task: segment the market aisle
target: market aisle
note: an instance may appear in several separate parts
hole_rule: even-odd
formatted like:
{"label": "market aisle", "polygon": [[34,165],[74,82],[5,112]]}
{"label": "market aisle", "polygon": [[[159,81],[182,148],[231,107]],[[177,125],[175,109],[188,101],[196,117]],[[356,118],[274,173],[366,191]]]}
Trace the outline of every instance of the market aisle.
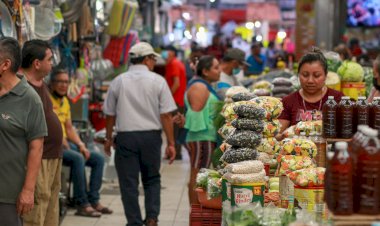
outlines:
{"label": "market aisle", "polygon": [[[189,226],[189,214],[190,208],[188,203],[187,187],[187,183],[189,172],[189,158],[187,153],[183,153],[184,160],[180,161],[175,161],[172,165],[168,165],[167,161],[163,159],[161,171],[162,178],[161,207],[161,213],[159,217],[159,226]],[[104,215],[98,219],[94,218],[80,217],[74,215],[75,211],[74,209],[70,209],[60,226],[125,226],[126,222],[124,215],[120,194],[117,182],[117,179],[112,182],[104,183],[103,185],[101,199],[102,203],[115,211],[112,215]],[[142,186],[139,187],[140,193],[139,199],[142,210],[144,209],[143,194]],[[143,217],[145,212],[143,210]]]}

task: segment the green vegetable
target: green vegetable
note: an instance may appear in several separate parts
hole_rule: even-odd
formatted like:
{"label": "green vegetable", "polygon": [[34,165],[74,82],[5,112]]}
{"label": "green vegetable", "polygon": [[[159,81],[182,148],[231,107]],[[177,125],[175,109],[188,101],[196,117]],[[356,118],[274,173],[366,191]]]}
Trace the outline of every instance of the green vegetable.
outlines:
{"label": "green vegetable", "polygon": [[219,182],[220,178],[209,177],[207,183],[207,197],[208,199],[212,199],[217,197],[221,195],[222,189],[221,183]]}
{"label": "green vegetable", "polygon": [[361,65],[355,62],[349,61],[344,61],[340,67],[338,68],[337,73],[341,76],[341,80],[344,82],[362,82],[363,80],[364,75],[364,71]]}
{"label": "green vegetable", "polygon": [[196,180],[196,186],[199,187],[203,188],[205,190],[207,189],[208,183],[208,178],[220,178],[221,176],[217,171],[210,169],[203,168],[201,169],[200,169],[197,175]]}

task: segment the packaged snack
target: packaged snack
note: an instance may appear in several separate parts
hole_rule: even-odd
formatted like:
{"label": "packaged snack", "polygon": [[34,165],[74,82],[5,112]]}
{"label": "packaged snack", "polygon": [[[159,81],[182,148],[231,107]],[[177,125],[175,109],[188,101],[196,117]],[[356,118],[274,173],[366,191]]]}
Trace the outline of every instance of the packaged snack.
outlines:
{"label": "packaged snack", "polygon": [[268,154],[274,154],[279,152],[280,150],[280,143],[273,137],[269,137],[271,138],[262,138],[260,143],[256,148],[256,150],[260,152],[264,152]]}
{"label": "packaged snack", "polygon": [[306,168],[312,168],[316,167],[311,158],[303,156],[285,155],[286,156],[282,156],[281,159],[280,165],[278,170],[277,175],[280,176],[286,175],[294,171]]}
{"label": "packaged snack", "polygon": [[253,149],[249,148],[239,148],[231,147],[225,151],[220,159],[220,161],[228,163],[234,163],[249,160],[255,160],[257,156],[257,151]]}
{"label": "packaged snack", "polygon": [[293,138],[295,135],[295,125],[288,127],[283,133],[283,137],[286,138]]}
{"label": "packaged snack", "polygon": [[322,130],[322,122],[321,120],[317,120],[315,121],[301,121],[297,123],[294,130],[295,130],[295,134],[300,135],[301,132],[305,132],[306,136],[309,136],[312,131],[319,132],[323,131]]}
{"label": "packaged snack", "polygon": [[228,173],[224,174],[224,178],[228,180],[228,182],[235,184],[250,183],[252,183],[265,182],[265,178],[266,174],[265,170],[262,170],[262,171],[258,173],[244,174],[236,174]]}
{"label": "packaged snack", "polygon": [[226,170],[231,173],[236,174],[242,174],[257,173],[261,172],[264,168],[264,166],[262,162],[257,160],[248,160],[250,161],[245,161],[229,164],[225,167]]}
{"label": "packaged snack", "polygon": [[[264,119],[266,117],[266,113],[264,109],[256,105],[252,104],[240,104],[238,105],[233,107],[233,111],[239,116],[239,118],[260,119]],[[239,103],[243,103],[241,102],[237,102],[234,104]]]}
{"label": "packaged snack", "polygon": [[294,184],[302,187],[306,187],[323,186],[324,182],[325,168],[321,167],[316,167],[318,168],[308,168],[295,171],[288,174],[288,177],[292,180]]}
{"label": "packaged snack", "polygon": [[231,124],[227,122],[227,123],[224,124],[218,131],[219,135],[224,139],[225,139],[236,130]]}
{"label": "packaged snack", "polygon": [[252,102],[257,104],[260,107],[264,108],[264,109],[267,113],[266,117],[268,121],[269,120],[275,119],[278,117],[279,117],[283,110],[283,105],[280,99],[274,97],[262,96],[263,97],[258,97],[253,99],[247,102]]}
{"label": "packaged snack", "polygon": [[253,131],[257,133],[262,133],[264,129],[264,122],[261,120],[252,119],[244,118],[236,118],[238,119],[234,119],[231,123],[232,126],[238,129],[243,130],[249,130]]}
{"label": "packaged snack", "polygon": [[277,86],[272,89],[272,93],[273,95],[284,94],[291,94],[289,93],[293,92],[293,88],[290,86],[291,87],[284,86]]}
{"label": "packaged snack", "polygon": [[272,158],[270,155],[264,152],[259,152],[258,155],[257,160],[258,160],[264,163],[265,164],[269,164],[271,162]]}
{"label": "packaged snack", "polygon": [[238,93],[232,96],[231,99],[232,97],[233,102],[246,101],[253,99],[253,98],[258,97],[255,94],[248,92],[249,93],[246,92],[242,93]]}
{"label": "packaged snack", "polygon": [[311,140],[299,138],[285,138],[285,139],[281,141],[281,147],[280,154],[285,155],[286,155],[307,156],[311,158],[314,158],[317,154],[317,148],[314,142],[311,141]]}
{"label": "packaged snack", "polygon": [[234,132],[229,135],[226,139],[226,142],[231,145],[234,146],[239,147],[243,147],[254,148],[260,144],[261,140],[261,134],[256,133],[256,132],[245,130],[235,130]]}
{"label": "packaged snack", "polygon": [[249,90],[242,86],[233,86],[229,88],[228,88],[225,95],[227,99],[228,98],[232,98],[235,94],[242,93],[249,93]]}
{"label": "packaged snack", "polygon": [[279,133],[281,129],[281,125],[279,121],[280,120],[275,119],[271,121],[264,121],[264,128],[262,133],[263,137],[274,137]]}
{"label": "packaged snack", "polygon": [[265,80],[257,82],[252,85],[252,89],[270,89],[272,85],[269,81],[266,81]]}
{"label": "packaged snack", "polygon": [[290,79],[282,77],[278,77],[274,79],[273,78],[272,83],[275,87],[280,86],[288,87],[292,87],[293,84],[292,83]]}
{"label": "packaged snack", "polygon": [[221,147],[219,147],[222,152],[225,152],[227,149],[232,147],[233,146],[228,144],[224,142],[219,146]]}
{"label": "packaged snack", "polygon": [[255,95],[260,96],[270,96],[270,90],[268,89],[254,89],[253,92]]}

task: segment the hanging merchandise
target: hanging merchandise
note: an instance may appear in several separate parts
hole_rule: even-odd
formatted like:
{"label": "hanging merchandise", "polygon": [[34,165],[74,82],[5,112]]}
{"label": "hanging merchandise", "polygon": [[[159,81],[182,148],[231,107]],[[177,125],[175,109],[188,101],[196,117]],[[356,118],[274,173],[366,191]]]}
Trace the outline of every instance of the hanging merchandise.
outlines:
{"label": "hanging merchandise", "polygon": [[109,24],[107,28],[106,29],[106,33],[112,36],[118,37],[122,37],[128,34],[128,33],[130,29],[138,6],[137,2],[128,1],[124,0],[115,0],[112,7],[110,15]]}
{"label": "hanging merchandise", "polygon": [[31,18],[33,17],[34,19],[34,8],[27,4],[22,7],[23,12],[23,16],[21,19],[21,32],[22,38],[21,36],[22,42],[25,42],[29,40],[35,39],[35,36]]}
{"label": "hanging merchandise", "polygon": [[105,49],[103,57],[112,61],[114,67],[117,68],[123,65],[125,65],[128,60],[128,54],[130,47],[139,42],[138,38],[137,33],[133,32],[130,32],[127,36],[120,38],[112,37],[109,43]]}
{"label": "hanging merchandise", "polygon": [[17,38],[17,34],[16,31],[12,18],[11,14],[6,4],[3,3],[5,2],[0,1],[0,13],[1,17],[0,24],[0,37],[10,37]]}
{"label": "hanging merchandise", "polygon": [[53,10],[48,8],[44,8],[39,6],[35,6],[34,9],[34,18],[32,18],[32,23],[33,25],[32,30],[34,30],[35,36],[37,38],[43,40],[49,40],[60,33],[62,27],[62,23],[56,22],[56,18],[55,14]]}
{"label": "hanging merchandise", "polygon": [[61,0],[60,2],[61,2],[60,6],[64,20],[65,24],[69,24],[77,21],[81,15],[82,10],[84,3],[85,5],[87,1],[85,0],[64,0],[66,1]]}
{"label": "hanging merchandise", "polygon": [[91,62],[90,68],[93,74],[94,78],[94,79],[103,80],[113,73],[114,71],[112,62],[108,59],[104,59],[102,56],[102,53],[101,46],[95,46],[94,50],[94,54],[95,56],[93,60]]}
{"label": "hanging merchandise", "polygon": [[94,24],[93,22],[94,20],[91,15],[91,10],[89,6],[90,5],[85,4],[84,6],[83,4],[81,16],[79,20],[79,33],[80,37],[84,37],[95,34],[94,33]]}

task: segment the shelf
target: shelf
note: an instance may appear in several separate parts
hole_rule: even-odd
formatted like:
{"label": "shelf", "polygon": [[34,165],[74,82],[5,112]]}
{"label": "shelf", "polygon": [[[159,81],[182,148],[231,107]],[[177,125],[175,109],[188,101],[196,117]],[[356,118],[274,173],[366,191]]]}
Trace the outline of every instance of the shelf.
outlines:
{"label": "shelf", "polygon": [[336,138],[326,138],[326,140],[328,143],[341,142],[349,142],[353,139]]}
{"label": "shelf", "polygon": [[354,226],[359,225],[366,225],[370,226],[373,222],[378,221],[380,220],[380,215],[367,215],[353,214],[355,215],[345,216],[332,216],[333,222],[334,220],[334,225]]}

